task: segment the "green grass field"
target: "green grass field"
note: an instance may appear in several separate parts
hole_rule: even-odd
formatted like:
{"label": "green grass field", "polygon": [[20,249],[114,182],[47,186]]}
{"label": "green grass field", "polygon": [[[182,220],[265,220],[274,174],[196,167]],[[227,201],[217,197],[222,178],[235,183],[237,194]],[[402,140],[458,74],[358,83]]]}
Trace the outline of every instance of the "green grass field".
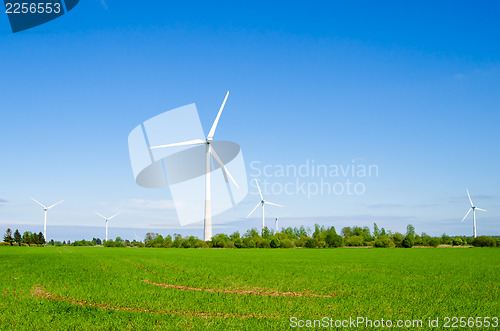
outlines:
{"label": "green grass field", "polygon": [[307,319],[319,319],[323,317],[342,319],[361,317],[387,320],[422,319],[425,326],[429,318],[460,317],[498,317],[500,312],[500,249],[491,248],[453,249],[294,249],[268,250],[107,248],[91,247],[0,247],[0,329],[39,330],[113,330],[188,329],[281,330],[290,328],[290,318]]}

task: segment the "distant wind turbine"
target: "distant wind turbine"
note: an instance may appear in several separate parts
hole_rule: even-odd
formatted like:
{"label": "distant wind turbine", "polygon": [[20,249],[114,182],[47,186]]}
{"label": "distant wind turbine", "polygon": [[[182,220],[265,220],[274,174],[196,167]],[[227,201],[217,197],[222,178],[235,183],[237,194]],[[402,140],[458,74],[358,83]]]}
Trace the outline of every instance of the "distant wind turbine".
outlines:
{"label": "distant wind turbine", "polygon": [[[261,190],[258,183],[257,179],[255,179],[261,200],[250,213],[247,217],[248,219],[252,214],[259,206],[260,204],[262,207],[262,229],[264,229],[265,225],[265,213],[264,208],[265,210],[265,204],[273,205],[276,206],[280,207],[284,207],[284,206],[267,201],[263,198]],[[276,220],[276,227],[277,225],[277,218]]]}
{"label": "distant wind turbine", "polygon": [[462,222],[465,220],[471,211],[473,212],[473,235],[475,239],[476,237],[476,209],[482,211],[486,212],[488,210],[481,209],[474,205],[468,190],[467,188],[467,192],[471,206],[471,207],[463,219]]}
{"label": "distant wind turbine", "polygon": [[122,212],[119,212],[112,216],[108,218],[107,218],[101,214],[97,212],[94,212],[105,220],[106,233],[105,240],[108,241],[108,221],[115,217],[116,216]]}
{"label": "distant wind turbine", "polygon": [[62,200],[48,207],[45,206],[41,203],[32,197],[31,198],[31,199],[40,205],[44,211],[44,237],[45,241],[48,241],[46,233],[47,214],[47,212],[48,210],[64,201],[65,200]]}
{"label": "distant wind turbine", "polygon": [[151,150],[154,149],[171,147],[197,145],[206,145],[205,170],[205,199],[204,222],[204,241],[210,240],[212,236],[212,221],[210,177],[211,179],[211,154],[221,167],[226,175],[227,175],[237,188],[239,189],[238,185],[227,169],[224,164],[215,151],[211,144],[212,143],[214,134],[222,112],[226,103],[229,94],[229,90],[226,95],[215,120],[208,135],[205,140],[198,139],[182,142],[158,146],[150,147]]}

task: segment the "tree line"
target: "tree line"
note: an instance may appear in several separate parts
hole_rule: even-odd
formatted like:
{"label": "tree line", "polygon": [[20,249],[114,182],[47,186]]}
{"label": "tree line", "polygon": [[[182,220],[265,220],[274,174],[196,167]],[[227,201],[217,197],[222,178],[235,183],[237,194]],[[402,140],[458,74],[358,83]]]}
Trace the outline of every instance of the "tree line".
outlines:
{"label": "tree line", "polygon": [[144,242],[146,247],[216,248],[327,248],[350,247],[364,247],[387,248],[391,247],[404,248],[409,248],[416,246],[436,247],[440,245],[461,246],[470,245],[475,246],[500,247],[500,238],[495,238],[483,236],[475,238],[462,236],[451,237],[444,234],[439,237],[431,237],[425,233],[417,234],[413,225],[409,224],[405,234],[389,231],[379,227],[374,222],[373,231],[368,227],[343,227],[339,235],[333,226],[327,227],[316,224],[312,230],[303,226],[283,228],[277,233],[266,227],[260,232],[255,228],[247,230],[243,235],[236,231],[232,235],[222,234],[217,234],[209,241],[205,242],[193,236],[183,237],[177,234],[164,237],[157,233],[147,233]]}
{"label": "tree line", "polygon": [[17,228],[13,234],[12,229],[8,228],[3,238],[4,242],[12,246],[15,244],[21,246],[21,244],[27,244],[28,246],[35,245],[44,245],[46,242],[44,236],[42,232],[37,233],[33,233],[29,231],[24,232],[22,236]]}
{"label": "tree line", "polygon": [[[392,232],[379,227],[374,223],[372,232],[369,227],[342,227],[341,234],[337,234],[334,226],[327,227],[316,224],[312,230],[303,226],[283,228],[277,233],[266,227],[260,233],[256,228],[248,229],[243,235],[237,231],[229,235],[223,233],[217,234],[208,241],[204,241],[194,236],[183,237],[179,234],[163,236],[157,233],[147,233],[143,242],[135,240],[131,241],[118,237],[114,240],[102,241],[98,238],[93,238],[91,242],[87,240],[62,242],[51,240],[47,245],[62,246],[66,245],[75,246],[87,246],[122,247],[130,246],[139,247],[172,248],[303,248],[335,248],[342,247],[409,248],[416,246],[436,247],[440,245],[461,246],[469,245],[481,247],[500,247],[500,238],[481,236],[476,238],[461,236],[449,236],[445,234],[439,237],[432,237],[425,233],[417,234],[413,225],[409,224],[406,229],[406,233]],[[25,232],[22,236],[17,229],[13,235],[11,230],[7,229],[4,239],[5,244],[46,245],[42,232],[37,233]]]}

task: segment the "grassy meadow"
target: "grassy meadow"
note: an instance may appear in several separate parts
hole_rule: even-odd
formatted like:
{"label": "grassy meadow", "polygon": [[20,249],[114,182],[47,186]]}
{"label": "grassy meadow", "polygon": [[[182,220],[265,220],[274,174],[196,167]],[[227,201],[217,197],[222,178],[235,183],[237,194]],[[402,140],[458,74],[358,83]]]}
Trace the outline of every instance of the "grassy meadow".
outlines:
{"label": "grassy meadow", "polygon": [[257,330],[280,330],[290,328],[290,319],[293,315],[299,319],[320,319],[325,316],[337,319],[362,317],[387,320],[416,319],[424,320],[456,316],[473,317],[500,316],[500,250],[493,248],[385,249],[287,249],[275,250],[110,248],[94,247],[0,247],[0,330],[182,330],[186,329]]}

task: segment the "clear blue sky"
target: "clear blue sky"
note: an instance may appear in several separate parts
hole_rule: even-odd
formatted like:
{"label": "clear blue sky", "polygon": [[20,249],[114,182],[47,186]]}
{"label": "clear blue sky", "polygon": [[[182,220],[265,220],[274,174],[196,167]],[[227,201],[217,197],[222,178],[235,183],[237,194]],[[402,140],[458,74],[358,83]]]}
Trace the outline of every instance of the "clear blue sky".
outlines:
{"label": "clear blue sky", "polygon": [[[6,14],[0,14],[0,116],[0,224],[41,231],[44,217],[30,195],[49,205],[65,198],[65,202],[50,211],[48,225],[98,227],[104,225],[93,210],[112,215],[117,210],[127,210],[110,224],[110,236],[129,236],[126,228],[137,228],[139,238],[149,228],[165,233],[202,234],[202,225],[179,229],[169,190],[144,189],[135,184],[128,156],[127,135],[137,124],[169,109],[196,102],[205,131],[209,129],[227,89],[231,92],[215,138],[240,143],[251,179],[256,174],[250,164],[299,166],[311,161],[324,165],[377,165],[378,176],[354,179],[366,188],[364,195],[339,195],[269,194],[268,200],[287,206],[282,210],[270,209],[281,217],[281,226],[326,224],[338,227],[374,224],[403,233],[408,223],[414,224],[417,231],[433,234],[471,235],[472,221],[460,222],[470,206],[465,189],[469,189],[477,205],[489,211],[478,215],[478,234],[500,235],[500,154],[500,43],[499,2],[416,1],[291,3],[287,2],[180,2],[150,1],[145,4],[131,1],[87,0],[59,19],[27,31],[11,34]],[[238,207],[214,218],[220,225],[213,233],[239,230],[259,226],[259,219],[243,219],[258,201],[254,188]],[[80,234],[70,227],[59,232],[57,239],[80,239]],[[284,185],[297,179],[289,176],[266,179]],[[307,183],[318,182],[320,178],[304,178]],[[345,177],[328,180],[345,182]]]}

